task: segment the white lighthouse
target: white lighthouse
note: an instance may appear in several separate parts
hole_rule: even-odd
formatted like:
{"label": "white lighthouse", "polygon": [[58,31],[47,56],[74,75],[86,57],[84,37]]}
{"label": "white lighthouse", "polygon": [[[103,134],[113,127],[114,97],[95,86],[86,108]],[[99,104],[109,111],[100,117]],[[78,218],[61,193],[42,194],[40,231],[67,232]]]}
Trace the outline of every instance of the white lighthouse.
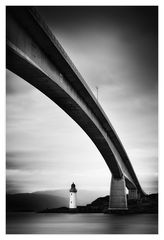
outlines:
{"label": "white lighthouse", "polygon": [[78,206],[77,205],[76,200],[77,202],[76,195],[77,191],[76,187],[74,183],[72,183],[70,191],[70,197],[69,208],[74,209]]}

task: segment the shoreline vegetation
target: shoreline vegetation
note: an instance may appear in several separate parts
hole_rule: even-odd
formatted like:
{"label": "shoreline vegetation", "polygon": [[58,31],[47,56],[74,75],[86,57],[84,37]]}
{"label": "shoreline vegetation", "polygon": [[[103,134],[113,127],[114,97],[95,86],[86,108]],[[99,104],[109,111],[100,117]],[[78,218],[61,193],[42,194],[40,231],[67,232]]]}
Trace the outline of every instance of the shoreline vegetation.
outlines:
{"label": "shoreline vegetation", "polygon": [[[59,197],[47,195],[29,194],[18,194],[8,195],[7,193],[6,200],[6,212],[24,212],[47,213],[112,213],[112,211],[108,210],[109,204],[109,200],[110,196],[108,195],[104,197],[100,197],[93,201],[89,204],[79,206],[75,209],[69,209],[67,206],[67,199]],[[127,195],[128,210],[119,211],[113,211],[113,213],[129,214],[134,213],[158,213],[158,194],[151,194],[137,200],[129,200]]]}
{"label": "shoreline vegetation", "polygon": [[128,200],[128,209],[126,210],[117,210],[119,211],[113,210],[115,211],[108,210],[109,202],[109,196],[101,197],[97,199],[90,204],[88,204],[85,206],[77,206],[77,208],[75,209],[69,209],[68,207],[64,207],[48,209],[48,208],[38,212],[39,213],[120,213],[124,214],[141,213],[158,213],[158,194],[151,194],[139,200]]}

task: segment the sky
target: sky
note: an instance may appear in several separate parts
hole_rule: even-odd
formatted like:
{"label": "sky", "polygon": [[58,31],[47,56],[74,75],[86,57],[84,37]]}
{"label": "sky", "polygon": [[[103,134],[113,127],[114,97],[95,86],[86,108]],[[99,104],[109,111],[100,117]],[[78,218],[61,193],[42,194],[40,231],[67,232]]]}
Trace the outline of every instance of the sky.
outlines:
{"label": "sky", "polygon": [[[143,189],[146,193],[153,193],[158,191],[158,64],[157,7],[37,7],[37,9],[75,65],[96,97],[96,85],[99,90],[99,102],[110,120],[120,139],[128,155]],[[78,189],[94,190],[103,194],[109,194],[111,174],[103,158],[91,140],[77,124],[61,109],[57,105],[28,83],[14,74],[6,70],[6,112],[7,142],[6,147],[7,193],[29,192],[53,189],[69,189],[72,182],[76,183]]]}

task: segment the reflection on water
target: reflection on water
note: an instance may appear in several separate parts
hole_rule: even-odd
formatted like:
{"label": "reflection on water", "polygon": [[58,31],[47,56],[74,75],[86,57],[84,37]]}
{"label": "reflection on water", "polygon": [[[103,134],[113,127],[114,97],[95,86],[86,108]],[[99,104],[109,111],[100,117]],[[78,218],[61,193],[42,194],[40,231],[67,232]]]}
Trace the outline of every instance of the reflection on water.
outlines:
{"label": "reflection on water", "polygon": [[8,213],[7,218],[6,233],[27,234],[154,234],[158,233],[158,214],[143,214],[121,215],[92,214],[53,214],[44,213],[46,214],[26,213]]}

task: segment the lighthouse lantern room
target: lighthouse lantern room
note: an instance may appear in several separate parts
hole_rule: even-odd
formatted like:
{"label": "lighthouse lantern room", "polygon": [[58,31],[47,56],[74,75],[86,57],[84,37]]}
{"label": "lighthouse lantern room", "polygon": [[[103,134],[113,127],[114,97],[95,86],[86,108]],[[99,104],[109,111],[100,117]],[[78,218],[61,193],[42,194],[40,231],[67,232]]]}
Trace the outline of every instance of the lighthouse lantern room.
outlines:
{"label": "lighthouse lantern room", "polygon": [[74,183],[72,183],[70,191],[70,197],[69,208],[73,209],[77,208],[77,203],[76,200],[77,202],[76,195],[77,191],[76,186]]}

